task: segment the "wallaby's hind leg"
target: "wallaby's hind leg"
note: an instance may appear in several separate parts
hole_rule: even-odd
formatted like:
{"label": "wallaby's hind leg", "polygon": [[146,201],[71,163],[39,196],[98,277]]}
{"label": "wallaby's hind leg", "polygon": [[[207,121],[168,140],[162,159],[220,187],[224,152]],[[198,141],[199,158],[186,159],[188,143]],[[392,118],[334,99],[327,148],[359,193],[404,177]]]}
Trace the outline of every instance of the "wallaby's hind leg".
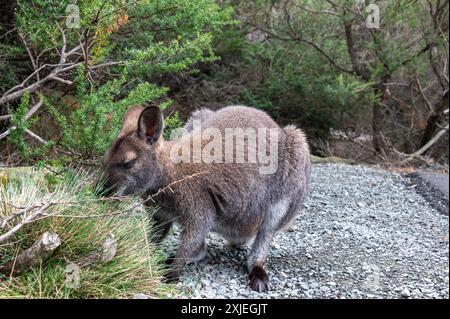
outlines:
{"label": "wallaby's hind leg", "polygon": [[253,290],[260,292],[269,289],[269,279],[264,267],[269,249],[274,236],[279,228],[280,221],[282,221],[289,207],[289,202],[286,200],[280,200],[279,202],[269,208],[258,231],[257,235],[248,257],[249,285]]}

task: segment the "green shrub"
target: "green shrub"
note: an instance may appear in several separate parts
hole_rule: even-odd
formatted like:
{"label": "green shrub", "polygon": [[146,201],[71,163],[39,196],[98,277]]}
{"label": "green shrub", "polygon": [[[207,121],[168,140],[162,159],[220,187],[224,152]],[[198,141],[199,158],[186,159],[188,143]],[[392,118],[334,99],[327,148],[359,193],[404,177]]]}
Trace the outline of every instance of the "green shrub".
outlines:
{"label": "green shrub", "polygon": [[[17,5],[17,29],[26,36],[28,46],[33,48],[37,53],[44,52],[40,60],[55,63],[59,58],[56,48],[61,48],[63,42],[61,32],[64,31],[68,51],[83,41],[85,36],[91,36],[90,48],[84,52],[89,59],[80,65],[88,66],[89,70],[82,67],[65,72],[63,78],[76,84],[76,94],[73,86],[59,85],[41,93],[46,95],[45,111],[49,110],[59,128],[49,139],[56,139],[57,148],[88,158],[96,157],[104,152],[118,132],[123,114],[130,105],[151,102],[162,106],[168,105],[164,98],[168,90],[161,81],[161,77],[193,72],[197,63],[215,61],[217,58],[213,51],[213,40],[216,35],[221,33],[224,26],[232,23],[230,7],[220,6],[213,0],[188,1],[184,0],[140,1],[119,0],[77,1],[80,11],[80,29],[65,27],[65,8],[72,1],[39,0],[32,3],[18,0]],[[32,157],[38,159],[44,152],[37,152],[23,141],[23,134],[28,124],[21,120],[29,97],[23,97],[23,105],[17,110],[15,120],[21,126],[11,138],[22,156]],[[69,108],[56,93],[65,90],[63,95],[76,96],[76,103]],[[19,43],[17,47],[13,46],[6,52],[12,56],[15,48],[24,52]],[[113,62],[114,66],[96,69],[99,64]],[[11,82],[10,77],[0,80],[4,83]],[[56,81],[49,81],[45,85],[50,87]],[[71,55],[66,62],[72,62],[75,58]]]}
{"label": "green shrub", "polygon": [[[279,120],[287,119],[291,122],[296,122],[308,131],[310,136],[319,137],[324,137],[328,136],[330,129],[336,126],[343,118],[348,119],[356,112],[361,111],[361,105],[369,105],[367,96],[358,92],[364,84],[355,76],[339,74],[320,61],[321,57],[313,54],[300,56],[299,52],[303,52],[300,45],[286,48],[264,44],[247,45],[242,54],[242,60],[239,66],[241,73],[257,74],[261,82],[257,82],[248,76],[241,76],[245,79],[249,79],[240,95],[240,102],[265,110]],[[323,71],[311,70],[310,65],[315,65],[315,69],[321,69]]]}
{"label": "green shrub", "polygon": [[163,136],[166,140],[169,140],[171,136],[172,131],[175,129],[181,128],[184,124],[180,117],[179,112],[175,112],[175,113],[165,118],[165,124]]}
{"label": "green shrub", "polygon": [[144,104],[147,102],[154,101],[166,93],[167,89],[145,82],[139,84],[126,93],[125,97],[119,99],[118,96],[123,93],[123,87],[126,83],[125,77],[107,82],[96,90],[88,92],[86,88],[86,81],[83,76],[83,68],[78,69],[77,84],[77,108],[66,115],[52,105],[48,105],[51,113],[60,127],[60,131],[61,137],[60,144],[67,149],[80,153],[84,157],[94,157],[103,154],[117,134],[121,127],[122,118],[124,113],[129,106],[135,104]]}

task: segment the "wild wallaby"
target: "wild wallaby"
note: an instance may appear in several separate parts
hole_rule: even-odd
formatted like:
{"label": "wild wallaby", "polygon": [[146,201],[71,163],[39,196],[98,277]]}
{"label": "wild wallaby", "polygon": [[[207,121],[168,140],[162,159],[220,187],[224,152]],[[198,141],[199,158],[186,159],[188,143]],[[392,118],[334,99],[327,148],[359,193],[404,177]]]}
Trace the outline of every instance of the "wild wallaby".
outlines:
{"label": "wild wallaby", "polygon": [[[292,126],[281,128],[263,111],[243,106],[230,106],[217,111],[203,110],[194,114],[186,126],[184,133],[178,141],[167,141],[162,137],[163,117],[159,107],[133,106],[125,113],[122,130],[102,160],[107,186],[121,195],[140,194],[145,200],[152,194],[158,193],[147,205],[154,205],[155,199],[160,208],[154,217],[160,230],[156,239],[161,240],[168,232],[173,222],[181,226],[180,244],[167,279],[177,279],[186,261],[194,261],[205,257],[205,238],[210,231],[219,233],[233,245],[242,245],[254,239],[248,258],[249,284],[252,289],[260,292],[268,289],[269,280],[264,267],[271,242],[277,232],[287,227],[301,209],[308,188],[310,172],[310,156],[308,144],[302,131]],[[271,153],[272,163],[267,160],[269,149]]]}

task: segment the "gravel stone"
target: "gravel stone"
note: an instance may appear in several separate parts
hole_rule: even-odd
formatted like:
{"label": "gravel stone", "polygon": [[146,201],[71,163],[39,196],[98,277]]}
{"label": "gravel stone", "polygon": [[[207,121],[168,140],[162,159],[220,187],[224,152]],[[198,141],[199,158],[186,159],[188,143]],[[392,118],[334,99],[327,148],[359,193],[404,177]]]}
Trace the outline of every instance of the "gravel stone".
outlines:
{"label": "gravel stone", "polygon": [[406,288],[401,291],[401,296],[405,298],[409,298],[411,295],[411,291],[410,293],[409,289]]}

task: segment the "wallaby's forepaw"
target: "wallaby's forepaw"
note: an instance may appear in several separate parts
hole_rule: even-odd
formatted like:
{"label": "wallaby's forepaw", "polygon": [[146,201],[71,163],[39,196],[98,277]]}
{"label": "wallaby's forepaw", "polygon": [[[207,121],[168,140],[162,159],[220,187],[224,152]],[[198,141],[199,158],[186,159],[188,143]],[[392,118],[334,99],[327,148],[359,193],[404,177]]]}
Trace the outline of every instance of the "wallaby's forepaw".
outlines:
{"label": "wallaby's forepaw", "polygon": [[180,277],[180,272],[178,271],[172,270],[168,272],[167,272],[163,277],[162,281],[165,283],[173,283],[179,281]]}
{"label": "wallaby's forepaw", "polygon": [[249,276],[249,280],[250,280],[249,284],[250,288],[258,292],[262,292],[268,290],[269,288],[269,279],[267,274],[264,269],[260,266],[254,266]]}
{"label": "wallaby's forepaw", "polygon": [[169,269],[164,275],[162,281],[165,283],[170,283],[178,281],[180,277],[180,271],[176,269],[178,268],[173,268],[172,269],[175,258],[175,255],[171,255],[166,259],[165,263],[166,265]]}
{"label": "wallaby's forepaw", "polygon": [[175,254],[170,254],[172,255],[169,255],[165,261],[165,265],[167,266],[171,266],[172,265],[174,260],[175,260]]}

